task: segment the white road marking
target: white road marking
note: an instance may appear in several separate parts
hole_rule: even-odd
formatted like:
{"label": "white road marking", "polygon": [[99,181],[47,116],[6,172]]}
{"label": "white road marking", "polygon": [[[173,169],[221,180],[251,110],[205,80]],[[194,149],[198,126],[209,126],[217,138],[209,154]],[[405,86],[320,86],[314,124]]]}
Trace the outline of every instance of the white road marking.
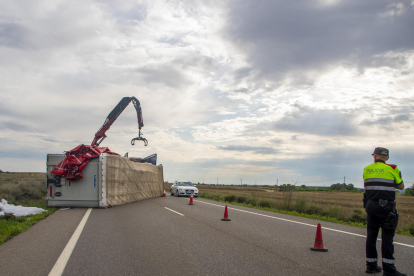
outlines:
{"label": "white road marking", "polygon": [[72,236],[64,249],[58,259],[51,271],[50,270],[49,276],[58,276],[62,275],[63,272],[69,259],[78,240],[81,234],[90,214],[93,208],[89,208],[82,219]]}
{"label": "white road marking", "polygon": [[397,242],[393,242],[394,244],[398,244],[404,246],[410,247],[414,248],[414,246],[412,245],[410,245],[402,243]]}
{"label": "white road marking", "polygon": [[184,216],[184,214],[182,214],[169,208],[165,207],[164,208],[166,209],[173,212],[178,214],[182,216]]}
{"label": "white road marking", "polygon": [[[243,210],[230,207],[227,208],[233,210],[256,215],[271,218],[280,220],[299,224],[314,227],[318,227],[315,225],[309,224],[291,220],[281,218],[262,214]],[[337,232],[352,235],[361,237],[366,238],[366,235],[362,235],[344,231],[339,230],[330,228],[322,227],[323,229]],[[198,200],[196,201],[199,202],[203,203],[220,207],[226,207],[224,206],[220,205],[202,201]],[[396,244],[400,245],[414,248],[414,246],[412,245],[396,242],[393,243]],[[378,239],[379,241],[382,239]]]}

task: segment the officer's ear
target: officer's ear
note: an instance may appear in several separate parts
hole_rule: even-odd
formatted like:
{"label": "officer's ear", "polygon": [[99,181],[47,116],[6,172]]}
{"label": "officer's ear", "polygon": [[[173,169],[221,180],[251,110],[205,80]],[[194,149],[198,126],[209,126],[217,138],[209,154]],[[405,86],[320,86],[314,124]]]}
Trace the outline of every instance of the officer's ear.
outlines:
{"label": "officer's ear", "polygon": [[385,161],[388,161],[389,157],[390,156],[386,156],[385,159]]}

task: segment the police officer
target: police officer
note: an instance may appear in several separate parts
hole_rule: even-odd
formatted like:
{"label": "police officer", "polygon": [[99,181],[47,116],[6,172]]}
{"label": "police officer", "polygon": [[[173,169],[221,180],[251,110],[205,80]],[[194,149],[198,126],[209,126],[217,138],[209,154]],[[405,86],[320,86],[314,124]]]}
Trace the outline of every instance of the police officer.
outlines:
{"label": "police officer", "polygon": [[367,266],[366,273],[378,273],[382,271],[381,267],[377,265],[377,257],[376,242],[380,227],[382,230],[382,248],[381,246],[383,275],[388,276],[401,276],[406,275],[397,271],[394,264],[395,260],[393,256],[394,252],[393,238],[395,234],[395,230],[398,222],[398,214],[396,210],[395,198],[396,194],[395,189],[404,189],[404,184],[401,177],[401,173],[396,165],[390,165],[385,163],[389,158],[389,150],[381,147],[376,147],[373,154],[374,159],[374,163],[364,168],[363,174],[365,191],[364,196],[364,204],[367,214],[366,262]]}

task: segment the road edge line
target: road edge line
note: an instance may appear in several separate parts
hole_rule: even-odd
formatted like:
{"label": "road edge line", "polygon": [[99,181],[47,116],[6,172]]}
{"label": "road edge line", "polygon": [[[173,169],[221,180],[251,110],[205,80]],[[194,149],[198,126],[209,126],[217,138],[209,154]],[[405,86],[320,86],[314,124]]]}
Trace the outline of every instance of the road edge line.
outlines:
{"label": "road edge line", "polygon": [[[230,209],[238,211],[252,214],[264,217],[267,217],[275,219],[289,222],[303,225],[307,226],[316,227],[316,225],[312,225],[307,223],[300,222],[292,220],[285,219],[273,216],[266,215],[254,212],[248,211],[243,210],[231,207],[227,208]],[[366,238],[366,236],[364,235],[354,233],[335,229],[331,228],[322,227],[322,229],[351,235]],[[203,203],[220,207],[226,207],[224,206],[208,202],[197,200],[199,202]],[[394,244],[402,245],[403,246],[410,247],[414,248],[414,246],[412,245],[398,242],[394,242]],[[379,242],[382,239],[378,239]]]}
{"label": "road edge line", "polygon": [[54,266],[48,275],[51,276],[58,276],[62,275],[63,272],[70,257],[79,238],[87,221],[90,214],[93,208],[89,208],[83,217],[81,221],[67,244],[56,262]]}

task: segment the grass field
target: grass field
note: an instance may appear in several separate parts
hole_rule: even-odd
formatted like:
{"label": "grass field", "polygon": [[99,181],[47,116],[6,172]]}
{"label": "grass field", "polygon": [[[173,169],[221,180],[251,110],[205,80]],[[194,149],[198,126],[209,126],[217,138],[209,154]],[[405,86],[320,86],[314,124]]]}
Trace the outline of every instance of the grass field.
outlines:
{"label": "grass field", "polygon": [[[314,214],[331,217],[341,221],[360,222],[364,224],[366,216],[362,201],[363,197],[363,193],[346,192],[335,192],[331,191],[317,192],[301,191],[281,192],[272,187],[267,188],[258,186],[231,186],[209,185],[197,185],[201,197],[249,204],[255,206],[271,207],[279,210],[292,211],[305,214]],[[398,212],[400,216],[397,233],[405,234],[409,233],[414,236],[414,197],[410,196],[398,195],[396,199]],[[166,188],[170,188],[169,184]]]}
{"label": "grass field", "polygon": [[45,198],[46,189],[45,178],[45,173],[0,173],[0,200],[3,199],[7,200],[9,204],[20,205],[27,207],[36,207],[44,209],[48,211],[40,214],[21,217],[7,216],[0,216],[0,245],[20,233],[26,231],[31,226],[58,210],[57,208],[47,208]]}
{"label": "grass field", "polygon": [[46,173],[0,173],[0,199],[3,198],[7,200],[10,204],[19,203],[23,203],[28,202],[32,200],[38,200],[44,198],[46,193]]}

